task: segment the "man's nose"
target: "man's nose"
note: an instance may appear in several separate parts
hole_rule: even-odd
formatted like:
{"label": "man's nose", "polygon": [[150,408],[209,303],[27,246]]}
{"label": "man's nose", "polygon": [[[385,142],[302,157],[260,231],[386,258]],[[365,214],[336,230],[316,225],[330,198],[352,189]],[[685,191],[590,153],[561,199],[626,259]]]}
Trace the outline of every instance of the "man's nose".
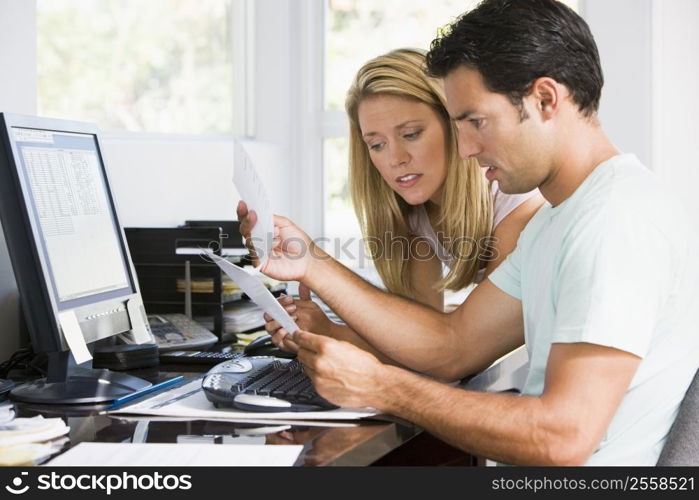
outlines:
{"label": "man's nose", "polygon": [[475,156],[481,152],[482,148],[480,144],[476,139],[476,138],[469,134],[461,128],[459,128],[458,133],[458,146],[459,154],[462,158],[467,159]]}

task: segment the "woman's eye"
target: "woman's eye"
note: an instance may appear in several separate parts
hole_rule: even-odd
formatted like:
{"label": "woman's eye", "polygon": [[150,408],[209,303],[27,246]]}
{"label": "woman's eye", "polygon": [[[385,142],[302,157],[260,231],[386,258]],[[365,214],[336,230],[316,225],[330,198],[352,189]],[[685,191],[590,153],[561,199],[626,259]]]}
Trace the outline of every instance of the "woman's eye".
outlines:
{"label": "woman's eye", "polygon": [[375,144],[371,144],[369,145],[369,149],[373,151],[380,151],[383,147],[383,143],[379,143]]}
{"label": "woman's eye", "polygon": [[482,119],[469,119],[469,122],[477,129],[481,128],[483,121]]}
{"label": "woman's eye", "polygon": [[404,135],[403,137],[408,140],[412,140],[417,138],[422,132],[420,129],[419,131],[417,131],[405,134]]}

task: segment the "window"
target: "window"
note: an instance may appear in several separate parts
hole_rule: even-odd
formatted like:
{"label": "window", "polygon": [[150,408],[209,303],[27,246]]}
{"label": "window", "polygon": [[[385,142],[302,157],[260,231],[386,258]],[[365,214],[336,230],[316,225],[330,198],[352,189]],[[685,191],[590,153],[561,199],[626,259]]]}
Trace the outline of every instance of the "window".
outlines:
{"label": "window", "polygon": [[37,0],[38,111],[42,115],[96,122],[104,129],[149,132],[204,134],[231,133],[233,128],[233,0],[57,0]]}

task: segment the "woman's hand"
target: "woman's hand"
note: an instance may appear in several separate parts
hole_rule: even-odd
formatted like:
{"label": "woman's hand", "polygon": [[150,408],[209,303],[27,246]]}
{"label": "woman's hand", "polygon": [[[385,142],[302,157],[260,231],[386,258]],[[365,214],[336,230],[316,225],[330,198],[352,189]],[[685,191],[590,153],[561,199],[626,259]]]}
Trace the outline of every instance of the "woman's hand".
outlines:
{"label": "woman's hand", "polygon": [[[308,235],[296,226],[289,220],[283,217],[274,215],[274,232],[270,254],[262,264],[261,272],[268,276],[281,281],[304,280],[311,265],[315,259],[327,260],[331,257],[317,246]],[[257,217],[255,211],[249,211],[245,202],[240,201],[236,209],[240,226],[240,232],[244,236],[246,245],[256,265],[260,265],[251,240],[252,229],[257,221]]]}

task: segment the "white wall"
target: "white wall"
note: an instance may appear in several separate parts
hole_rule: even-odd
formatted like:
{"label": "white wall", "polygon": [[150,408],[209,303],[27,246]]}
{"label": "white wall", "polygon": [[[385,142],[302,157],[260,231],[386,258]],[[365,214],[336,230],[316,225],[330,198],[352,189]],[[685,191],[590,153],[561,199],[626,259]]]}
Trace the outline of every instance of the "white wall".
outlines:
{"label": "white wall", "polygon": [[590,26],[599,50],[605,82],[600,105],[600,120],[611,139],[620,150],[636,154],[643,163],[652,168],[651,135],[651,110],[652,106],[651,91],[652,52],[651,41],[651,0],[586,0],[581,6],[583,15]]}
{"label": "white wall", "polygon": [[235,219],[235,200],[237,196],[232,183],[233,163],[233,144],[231,139],[213,139],[206,141],[185,136],[180,137],[140,138],[135,134],[103,134],[102,142],[105,152],[105,162],[109,169],[112,188],[122,224],[126,226],[163,227],[181,225],[186,219]]}
{"label": "white wall", "polygon": [[654,147],[656,160],[654,168],[675,191],[692,215],[699,230],[699,198],[696,191],[699,186],[699,61],[699,0],[653,0],[655,46],[654,59],[655,73],[654,84]]}
{"label": "white wall", "polygon": [[584,0],[582,7],[584,16],[590,25],[599,47],[605,78],[600,114],[600,118],[611,138],[621,150],[637,154],[642,161],[659,175],[673,189],[692,215],[699,231],[699,200],[695,192],[699,182],[699,151],[696,146],[699,134],[699,65],[696,61],[699,50],[699,3],[695,0]]}
{"label": "white wall", "polygon": [[[0,0],[0,66],[3,72],[0,78],[0,111],[32,114],[36,114],[36,0]],[[18,298],[16,285],[3,234],[0,229],[0,361],[4,361],[19,347],[18,324]]]}
{"label": "white wall", "polygon": [[[121,223],[125,226],[158,227],[177,226],[190,219],[236,219],[235,208],[240,197],[232,183],[234,163],[234,142],[232,138],[118,133],[102,133],[102,143]],[[280,148],[273,144],[247,140],[243,144],[249,156],[258,168],[258,173],[269,190],[268,194],[272,200],[280,198],[284,185],[278,182],[278,168],[283,163]]]}

